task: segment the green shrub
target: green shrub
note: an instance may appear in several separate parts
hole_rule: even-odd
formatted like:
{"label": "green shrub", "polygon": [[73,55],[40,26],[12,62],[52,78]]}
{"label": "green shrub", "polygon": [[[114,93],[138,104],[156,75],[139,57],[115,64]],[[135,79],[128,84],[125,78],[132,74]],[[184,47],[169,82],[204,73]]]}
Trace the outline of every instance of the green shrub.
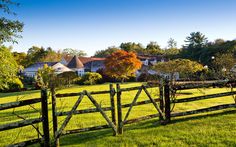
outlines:
{"label": "green shrub", "polygon": [[8,88],[8,89],[5,90],[7,91],[14,92],[19,91],[24,88],[24,86],[20,79],[19,78],[15,78],[12,82],[9,83]]}
{"label": "green shrub", "polygon": [[76,79],[78,78],[77,74],[73,71],[68,71],[70,72],[64,72],[60,74],[57,75],[58,80],[57,85],[58,86],[60,87],[63,86],[61,87],[65,86],[69,86],[74,83],[75,83]]}
{"label": "green shrub", "polygon": [[89,72],[87,73],[82,77],[82,81],[84,85],[93,85],[99,83],[100,80],[102,80],[102,76],[98,73]]}
{"label": "green shrub", "polygon": [[82,77],[77,77],[73,79],[73,83],[76,84],[83,85]]}

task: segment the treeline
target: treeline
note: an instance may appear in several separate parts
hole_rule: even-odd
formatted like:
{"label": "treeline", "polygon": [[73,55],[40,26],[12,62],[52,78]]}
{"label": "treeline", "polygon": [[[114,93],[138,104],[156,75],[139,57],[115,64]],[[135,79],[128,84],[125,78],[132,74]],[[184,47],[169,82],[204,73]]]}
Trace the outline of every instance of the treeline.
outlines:
{"label": "treeline", "polygon": [[86,54],[84,51],[80,50],[73,49],[69,48],[63,49],[61,52],[60,50],[58,51],[53,50],[51,47],[46,48],[42,47],[32,46],[34,47],[29,48],[27,52],[28,53],[20,52],[12,52],[13,55],[15,59],[18,64],[24,67],[28,67],[28,66],[33,64],[37,62],[56,62],[61,61],[62,57],[62,56],[69,55],[74,56],[72,55],[82,56],[86,56]]}
{"label": "treeline", "polygon": [[131,51],[135,52],[140,55],[163,55],[170,59],[178,59],[176,58],[188,59],[202,63],[200,64],[211,66],[216,58],[223,58],[220,56],[233,56],[234,59],[236,55],[236,40],[228,41],[230,40],[217,39],[214,41],[209,41],[207,37],[203,34],[199,32],[191,32],[190,35],[186,37],[185,42],[186,44],[181,47],[182,48],[177,48],[177,43],[174,39],[170,38],[170,39],[167,43],[167,48],[162,48],[155,42],[150,42],[145,48],[142,44],[133,42],[121,43],[119,47],[110,47],[104,50],[96,51],[95,55],[93,56],[98,57],[105,57],[118,50],[124,50],[129,52]]}
{"label": "treeline", "polygon": [[164,49],[163,49],[159,46],[157,42],[151,41],[146,47],[144,46],[140,43],[131,42],[121,43],[119,47],[114,47],[116,46],[110,47],[108,47],[108,48],[104,50],[100,50],[95,52],[94,57],[106,57],[112,53],[120,49],[128,52],[132,52],[131,51],[136,53],[139,55],[165,55],[172,58],[179,54],[180,50],[180,49],[177,48],[177,43],[174,39],[170,38],[168,42],[168,47]]}

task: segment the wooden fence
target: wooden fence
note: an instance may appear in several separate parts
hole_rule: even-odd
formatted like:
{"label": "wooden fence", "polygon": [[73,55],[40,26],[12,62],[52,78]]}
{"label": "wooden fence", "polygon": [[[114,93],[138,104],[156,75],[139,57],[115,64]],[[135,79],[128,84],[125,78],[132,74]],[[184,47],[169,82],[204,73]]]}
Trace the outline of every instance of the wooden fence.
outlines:
{"label": "wooden fence", "polygon": [[[33,126],[37,131],[40,136],[41,134],[41,137],[39,137],[36,139],[27,140],[23,142],[19,142],[15,144],[8,146],[26,146],[37,143],[40,143],[42,146],[47,147],[50,145],[49,131],[48,114],[47,94],[47,90],[41,90],[41,98],[36,98],[30,99],[14,102],[0,104],[0,111],[19,107],[25,106],[33,104],[40,103],[41,101],[41,117],[38,118],[26,119],[19,121],[13,122],[6,124],[0,125],[0,131],[4,131],[12,129],[14,129],[26,126]],[[43,133],[41,133],[39,129],[33,125],[38,123],[42,123],[43,127]]]}
{"label": "wooden fence", "polygon": [[[145,85],[127,88],[121,88],[120,84],[116,84],[116,90],[112,84],[109,85],[109,90],[92,92],[85,91],[74,93],[66,93],[60,94],[55,92],[55,89],[51,88],[52,112],[53,132],[54,140],[51,142],[53,146],[59,146],[59,138],[64,135],[110,128],[112,131],[114,136],[118,134],[123,134],[123,129],[125,125],[130,124],[149,119],[155,118],[163,124],[166,124],[170,122],[172,117],[184,116],[194,114],[225,109],[230,108],[236,108],[236,103],[213,106],[212,107],[182,112],[171,112],[171,104],[175,104],[217,98],[225,96],[235,95],[236,91],[225,92],[223,93],[211,94],[202,96],[190,97],[172,100],[171,97],[174,91],[197,88],[216,87],[222,87],[227,85],[233,85],[233,83],[223,81],[217,82],[197,83],[183,83],[171,86],[168,80],[153,85]],[[42,102],[41,103],[42,116],[38,118],[24,120],[8,124],[0,125],[0,131],[12,129],[25,126],[32,125],[36,123],[43,123],[43,136],[40,138],[19,143],[17,145],[27,145],[42,141],[44,146],[50,146],[48,115],[47,90],[41,90],[41,98],[37,98],[15,102],[3,104],[0,105],[0,110],[3,110]],[[98,111],[106,122],[106,124],[83,128],[79,128],[70,130],[65,129],[67,125],[70,121],[73,115],[97,113]],[[147,105],[145,104],[150,104],[154,106],[156,112],[153,114],[135,118],[128,119],[134,106]],[[76,96],[76,101],[69,111],[65,110],[61,111],[57,111],[57,101],[60,99],[69,99]],[[103,95],[107,94],[110,100],[109,105],[110,106],[102,107],[93,96],[97,95]],[[123,103],[123,93],[132,91],[136,91],[131,103]],[[83,109],[77,109],[80,105],[81,101],[86,98],[92,103],[95,108]],[[142,91],[144,92],[148,100],[138,101],[139,98]],[[154,89],[159,94],[156,96],[151,95],[148,89],[150,88]],[[65,118],[59,127],[58,118],[64,116]],[[127,108],[129,109],[124,115],[122,109]],[[105,112],[111,112],[111,118],[109,118]]]}
{"label": "wooden fence", "polygon": [[[171,103],[176,104],[181,103],[192,102],[201,100],[212,99],[218,98],[226,96],[234,96],[236,93],[233,89],[235,86],[236,81],[215,81],[211,82],[204,82],[206,83],[195,82],[177,85],[173,86],[172,89],[172,90],[176,91],[181,90],[194,89],[198,88],[221,87],[231,87],[231,91],[230,92],[226,92],[214,94],[210,94],[201,96],[189,97],[178,99],[172,100]],[[220,110],[230,108],[236,108],[236,100],[235,98],[235,103],[218,105],[209,107],[208,108],[204,108],[193,110],[182,112],[171,113],[169,118],[174,117],[183,116],[195,114],[208,112]],[[170,87],[170,86],[167,81],[167,86]]]}

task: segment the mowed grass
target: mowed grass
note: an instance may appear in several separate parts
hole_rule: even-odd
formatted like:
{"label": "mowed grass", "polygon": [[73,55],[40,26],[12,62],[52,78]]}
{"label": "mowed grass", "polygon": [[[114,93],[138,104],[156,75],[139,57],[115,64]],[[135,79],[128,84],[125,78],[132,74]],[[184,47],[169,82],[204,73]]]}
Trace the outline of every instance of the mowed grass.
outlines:
{"label": "mowed grass", "polygon": [[[180,146],[185,146],[189,145],[194,146],[236,146],[236,108],[224,110],[185,117],[173,118],[172,123],[164,126],[158,124],[158,117],[151,120],[125,126],[123,135],[114,137],[111,129],[107,129],[103,130],[64,136],[60,138],[60,142],[61,146],[158,146],[171,146],[175,145]],[[0,125],[23,119],[18,117],[31,118],[36,118],[40,116],[40,103],[31,106],[27,106],[6,110],[0,112]],[[31,125],[26,127],[0,132],[0,146],[30,139],[37,138],[37,133]],[[66,130],[102,125],[107,123],[100,113],[93,113],[89,114],[74,115],[68,124]],[[221,104],[235,103],[231,95],[227,97],[224,97],[200,101],[177,104],[173,107],[173,112],[178,112],[203,108]],[[28,91],[30,92],[10,93],[0,93],[0,103],[12,102],[13,101],[40,97],[40,91]],[[178,91],[177,98],[191,97],[196,96],[231,91],[227,88],[209,88],[205,89],[198,89]],[[63,89],[57,91],[57,93],[62,93],[79,92],[84,90],[91,91],[109,90],[109,84],[101,84],[103,85],[83,86],[75,86]],[[128,119],[157,113],[157,112],[152,104],[147,104],[145,105],[133,107]],[[57,110],[58,112],[70,110],[78,98],[78,97],[57,98]],[[110,106],[110,99],[108,94],[101,95],[95,95],[93,96],[102,107],[106,107]],[[123,92],[122,95],[122,104],[131,103],[137,91]],[[90,108],[95,108],[86,96],[85,96],[77,109],[78,110]],[[147,89],[153,98],[158,98],[158,88]],[[143,83],[127,83],[121,85],[121,88],[132,87],[141,85]],[[50,130],[52,128],[51,109],[51,99],[49,99]],[[137,101],[147,100],[148,98],[143,91]],[[66,116],[62,116],[58,118],[59,128]],[[123,118],[128,110],[126,107],[123,111]],[[105,113],[111,118],[110,110]],[[42,132],[41,122],[38,126]]]}

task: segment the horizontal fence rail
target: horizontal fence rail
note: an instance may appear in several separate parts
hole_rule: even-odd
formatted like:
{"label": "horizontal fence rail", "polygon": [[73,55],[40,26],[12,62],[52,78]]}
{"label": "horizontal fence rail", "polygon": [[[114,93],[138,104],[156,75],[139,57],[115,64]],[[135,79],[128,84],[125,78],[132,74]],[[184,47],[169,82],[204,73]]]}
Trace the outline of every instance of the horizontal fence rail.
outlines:
{"label": "horizontal fence rail", "polygon": [[[100,112],[99,109],[95,108],[91,108],[91,109],[77,110],[72,114],[75,115],[82,114],[91,113]],[[69,115],[70,111],[65,111],[67,112],[56,112],[56,116],[64,116]],[[105,107],[101,109],[104,111],[109,111],[113,109],[110,107]]]}
{"label": "horizontal fence rail", "polygon": [[234,92],[229,92],[214,94],[207,95],[201,96],[192,97],[188,98],[177,99],[173,101],[171,102],[173,103],[178,103],[189,102],[201,100],[207,99],[220,98],[218,97],[230,96],[236,94],[236,91],[232,91]]}
{"label": "horizontal fence rail", "polygon": [[41,122],[42,120],[42,118],[36,118],[34,119],[29,119],[15,122],[2,125],[0,125],[0,131],[2,131],[12,129],[21,127],[30,125]]}
{"label": "horizontal fence rail", "polygon": [[[80,92],[76,93],[66,93],[62,94],[64,93],[60,94],[59,94],[54,95],[58,98],[62,98],[74,96],[78,96],[82,94],[83,94],[83,92]],[[104,91],[98,91],[90,92],[91,95],[108,94],[111,92],[108,90]]]}
{"label": "horizontal fence rail", "polygon": [[[135,87],[125,88],[121,88],[120,91],[123,92],[128,91],[139,90],[141,86],[137,86]],[[148,88],[156,88],[160,86],[152,85],[144,85],[146,86],[142,85],[143,87]]]}
{"label": "horizontal fence rail", "polygon": [[[50,145],[49,129],[48,118],[48,104],[47,97],[48,99],[48,94],[46,89],[42,89],[41,92],[41,96],[40,98],[36,98],[24,100],[19,101],[0,104],[0,111],[3,110],[21,107],[24,106],[30,106],[35,110],[37,110],[30,105],[32,104],[41,103],[40,112],[39,110],[40,116],[37,118],[33,118],[29,119],[17,115],[18,118],[23,120],[18,121],[16,120],[13,122],[9,122],[5,124],[0,125],[0,131],[3,133],[7,130],[25,127],[26,126],[32,126],[37,132],[37,139],[28,138],[24,138],[26,139],[26,141],[20,142],[18,142],[14,144],[6,145],[9,146],[26,146],[31,145],[36,143],[40,143],[45,147],[51,146]],[[34,125],[34,124],[42,123],[43,134],[41,133],[39,128]]]}
{"label": "horizontal fence rail", "polygon": [[216,81],[203,81],[205,82],[200,81],[190,82],[186,81],[188,82],[182,81],[184,82],[178,81],[173,87],[172,85],[172,89],[177,90],[184,90],[198,88],[202,88],[217,87],[231,87],[229,86],[235,87],[236,85],[236,81],[235,81],[220,80]]}
{"label": "horizontal fence rail", "polygon": [[[179,86],[178,84],[173,86],[172,89],[177,90],[184,90],[198,88],[218,87],[231,87],[231,88],[235,87],[236,83],[236,81],[232,81],[221,80],[219,81],[198,82],[190,82],[184,83],[179,82]],[[207,108],[203,108],[194,110],[191,110],[183,112],[177,112],[171,113],[171,117],[176,117],[189,115],[202,113],[220,110],[231,108],[236,108],[236,103],[231,103],[233,104],[225,104],[213,106]],[[234,96],[236,93],[236,91],[233,91],[233,89],[231,89],[231,92],[227,92],[212,94],[200,96],[191,97],[187,98],[176,99],[171,101],[171,103],[179,103],[190,102],[208,99],[212,99],[221,97],[230,96]]]}
{"label": "horizontal fence rail", "polygon": [[0,110],[3,110],[13,108],[24,106],[37,103],[41,102],[41,98],[35,98],[33,99],[24,100],[20,101],[12,102],[1,104],[0,105]]}
{"label": "horizontal fence rail", "polygon": [[[133,106],[143,105],[152,103],[151,100],[143,100],[145,101],[141,101],[134,103]],[[128,103],[130,104],[125,104],[121,105],[122,108],[126,108],[131,106],[132,104],[133,103]],[[154,102],[158,102],[161,100],[158,98],[152,100],[156,101]]]}
{"label": "horizontal fence rail", "polygon": [[189,115],[201,113],[213,111],[225,109],[230,108],[236,108],[236,104],[222,104],[224,105],[219,105],[206,108],[199,109],[195,110],[188,111],[176,113],[172,113],[171,116],[172,117],[184,116]]}

